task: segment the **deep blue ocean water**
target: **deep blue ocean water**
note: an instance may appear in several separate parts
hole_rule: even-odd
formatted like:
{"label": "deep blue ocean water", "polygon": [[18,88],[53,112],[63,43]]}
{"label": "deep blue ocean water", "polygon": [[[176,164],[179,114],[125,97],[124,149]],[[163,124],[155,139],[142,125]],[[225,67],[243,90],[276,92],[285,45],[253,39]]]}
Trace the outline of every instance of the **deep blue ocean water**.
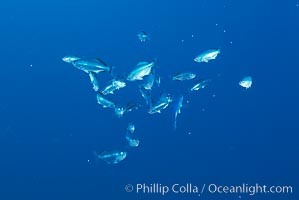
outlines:
{"label": "deep blue ocean water", "polygon": [[[153,1],[97,1],[93,0],[79,1],[20,1],[1,1],[0,14],[0,54],[1,61],[0,86],[1,90],[0,107],[0,199],[70,199],[74,200],[93,199],[291,199],[298,199],[299,159],[298,81],[299,53],[299,0],[279,1],[262,0],[242,1],[231,0]],[[189,103],[184,105],[178,119],[178,129],[173,132],[173,115],[171,106],[160,114],[150,115],[143,108],[118,119],[110,109],[103,109],[98,105],[88,77],[85,73],[62,61],[62,56],[73,55],[88,58],[99,58],[116,67],[116,73],[122,74],[129,71],[139,62],[157,59],[157,71],[162,78],[161,87],[156,89],[155,98],[162,92],[170,92],[175,95],[183,93],[192,82],[173,83],[168,77],[180,71],[193,71],[200,77],[212,78],[212,82],[204,89],[188,96]],[[202,189],[202,185],[215,184],[225,186],[245,184],[275,186],[293,186],[293,194],[212,194],[206,190],[202,195],[169,193],[163,196],[159,193],[136,193],[135,186],[142,184],[159,184],[170,187],[176,183],[183,185],[190,183]],[[126,148],[125,131],[130,121],[136,125],[136,136],[140,141],[140,147],[128,149],[128,158],[114,166],[94,158],[93,152]],[[131,83],[111,97],[122,103],[132,100],[142,101],[136,83]],[[192,60],[201,52],[212,48],[220,48],[221,52],[216,60],[206,63],[197,63]],[[239,80],[248,75],[253,77],[253,86],[247,90],[238,85]],[[136,37],[139,31],[146,31],[150,36],[150,40],[142,44]],[[104,73],[98,76],[102,86],[111,76]],[[132,184],[135,190],[129,193],[125,191],[126,184]]]}

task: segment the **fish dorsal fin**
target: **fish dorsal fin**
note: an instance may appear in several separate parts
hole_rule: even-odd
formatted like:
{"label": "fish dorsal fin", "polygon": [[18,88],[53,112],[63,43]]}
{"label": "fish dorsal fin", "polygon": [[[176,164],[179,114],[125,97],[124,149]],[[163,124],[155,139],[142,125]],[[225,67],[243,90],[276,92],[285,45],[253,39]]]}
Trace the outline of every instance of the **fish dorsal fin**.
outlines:
{"label": "fish dorsal fin", "polygon": [[175,73],[173,77],[176,78],[181,75],[183,74],[180,72],[176,72],[178,73]]}
{"label": "fish dorsal fin", "polygon": [[98,58],[95,59],[104,65],[107,66],[107,65],[102,59]]}
{"label": "fish dorsal fin", "polygon": [[139,62],[137,65],[137,67],[142,65],[146,65],[150,63],[147,62]]}

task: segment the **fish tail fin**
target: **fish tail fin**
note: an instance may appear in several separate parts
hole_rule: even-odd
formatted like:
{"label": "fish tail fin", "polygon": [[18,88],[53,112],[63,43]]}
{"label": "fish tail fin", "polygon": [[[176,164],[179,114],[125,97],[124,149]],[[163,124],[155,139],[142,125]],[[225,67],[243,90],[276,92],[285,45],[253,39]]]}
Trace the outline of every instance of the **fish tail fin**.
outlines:
{"label": "fish tail fin", "polygon": [[98,154],[96,151],[92,151],[93,159],[95,164],[98,164],[99,163],[99,159]]}
{"label": "fish tail fin", "polygon": [[175,76],[169,75],[167,75],[167,78],[173,81],[175,81],[177,80],[173,77]]}
{"label": "fish tail fin", "polygon": [[157,63],[157,57],[155,57],[152,62],[154,63],[154,67],[157,68],[158,68]]}
{"label": "fish tail fin", "polygon": [[96,151],[93,151],[92,153],[95,158],[98,158],[98,155]]}
{"label": "fish tail fin", "polygon": [[222,46],[219,46],[217,49],[220,54],[221,52]]}

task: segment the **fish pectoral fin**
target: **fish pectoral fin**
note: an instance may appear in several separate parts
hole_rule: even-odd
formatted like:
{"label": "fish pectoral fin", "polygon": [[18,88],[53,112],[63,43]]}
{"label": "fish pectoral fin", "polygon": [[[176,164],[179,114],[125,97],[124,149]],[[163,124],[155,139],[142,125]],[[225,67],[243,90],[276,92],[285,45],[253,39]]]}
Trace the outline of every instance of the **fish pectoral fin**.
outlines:
{"label": "fish pectoral fin", "polygon": [[107,65],[102,59],[98,58],[95,59],[100,62],[104,65],[107,66]]}
{"label": "fish pectoral fin", "polygon": [[149,64],[148,62],[138,62],[137,66],[139,66]]}

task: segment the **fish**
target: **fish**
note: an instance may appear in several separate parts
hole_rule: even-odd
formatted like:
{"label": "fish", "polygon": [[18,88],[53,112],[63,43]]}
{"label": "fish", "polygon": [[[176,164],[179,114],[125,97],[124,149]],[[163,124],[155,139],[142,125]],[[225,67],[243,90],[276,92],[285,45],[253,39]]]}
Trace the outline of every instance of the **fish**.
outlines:
{"label": "fish", "polygon": [[126,107],[125,108],[126,113],[127,112],[131,112],[131,111],[139,109],[139,108],[143,106],[139,103],[127,103]]}
{"label": "fish", "polygon": [[206,62],[206,63],[210,61],[211,60],[217,59],[216,58],[220,52],[220,49],[211,49],[209,50],[208,50],[200,54],[194,58],[194,61],[197,62]]}
{"label": "fish", "polygon": [[129,146],[134,147],[138,147],[140,142],[139,140],[132,137],[131,134],[127,134],[126,137],[127,142],[128,140]]}
{"label": "fish", "polygon": [[116,106],[114,110],[116,115],[120,118],[121,117],[125,114],[125,113],[130,112],[134,110],[136,110],[142,106],[141,104],[135,103],[126,103],[128,104],[124,107],[123,107],[119,105]]}
{"label": "fish", "polygon": [[127,129],[128,132],[133,133],[135,132],[135,125],[131,123],[129,123]]}
{"label": "fish", "polygon": [[155,69],[152,69],[151,73],[146,77],[145,82],[143,85],[143,87],[147,90],[152,90],[152,89],[154,86],[155,84],[158,88],[160,85],[160,76],[157,75],[155,71]]}
{"label": "fish", "polygon": [[161,82],[161,77],[158,75],[157,74],[155,78],[155,82],[158,88],[159,86],[160,88]]}
{"label": "fish", "polygon": [[127,128],[126,135],[126,139],[131,147],[138,147],[140,142],[139,141],[134,135],[135,129],[135,125],[131,123],[129,123]]}
{"label": "fish", "polygon": [[135,69],[130,72],[127,77],[127,80],[130,81],[143,80],[143,77],[148,75],[150,74],[152,69],[155,65],[155,61],[150,62],[152,63],[144,62],[139,62],[135,68]]}
{"label": "fish", "polygon": [[249,89],[252,85],[252,77],[251,76],[247,76],[243,78],[239,83],[239,85],[247,89]]}
{"label": "fish", "polygon": [[97,98],[98,104],[99,104],[103,106],[103,108],[115,108],[116,106],[116,104],[111,100],[103,96],[103,95],[99,93],[97,94]]}
{"label": "fish", "polygon": [[63,61],[67,63],[71,63],[77,60],[82,59],[76,56],[66,56],[62,58]]}
{"label": "fish", "polygon": [[95,151],[95,154],[97,158],[102,160],[106,162],[108,164],[116,164],[122,161],[126,158],[127,154],[128,153],[124,151],[114,150],[112,151],[103,151],[102,153],[98,154],[97,155]]}
{"label": "fish", "polygon": [[137,36],[137,37],[140,41],[141,42],[145,42],[149,40],[150,38],[148,34],[144,31],[142,31],[138,33]]}
{"label": "fish", "polygon": [[122,80],[119,80],[113,79],[109,85],[104,88],[101,92],[103,95],[112,94],[113,94],[115,90],[118,90],[122,88],[126,87],[126,83]]}
{"label": "fish", "polygon": [[211,81],[211,79],[200,79],[196,81],[192,87],[191,86],[190,92],[200,90],[198,89],[202,89],[206,87]]}
{"label": "fish", "polygon": [[152,73],[150,73],[146,78],[144,86],[143,84],[144,89],[149,90],[151,90],[154,84],[155,80],[155,75]]}
{"label": "fish", "polygon": [[182,96],[180,96],[174,107],[174,130],[176,130],[177,126],[177,120],[178,114],[179,114],[181,113],[181,109],[183,105],[183,103],[184,97]]}
{"label": "fish", "polygon": [[171,95],[164,93],[160,96],[160,99],[153,105],[149,108],[148,113],[150,114],[161,113],[161,111],[167,108],[172,101]]}
{"label": "fish", "polygon": [[145,101],[147,106],[151,107],[153,99],[152,101],[152,99],[150,90],[147,90],[143,87],[145,86],[140,85],[139,88],[139,90],[142,96]]}
{"label": "fish", "polygon": [[95,73],[91,72],[87,73],[89,74],[90,80],[93,86],[93,90],[96,91],[100,90],[99,89],[99,86],[97,78]]}
{"label": "fish", "polygon": [[123,116],[126,111],[125,108],[118,106],[117,105],[114,109],[115,113],[119,118]]}
{"label": "fish", "polygon": [[102,72],[107,72],[112,73],[112,71],[113,67],[108,66],[106,63],[101,60],[102,59],[96,58],[98,59],[83,59],[75,60],[72,62],[73,66],[74,66],[78,69],[83,71],[87,73],[92,72],[97,73],[95,74]]}
{"label": "fish", "polygon": [[172,77],[172,80],[181,81],[194,79],[196,76],[196,74],[189,72],[182,72],[184,73],[179,73]]}

